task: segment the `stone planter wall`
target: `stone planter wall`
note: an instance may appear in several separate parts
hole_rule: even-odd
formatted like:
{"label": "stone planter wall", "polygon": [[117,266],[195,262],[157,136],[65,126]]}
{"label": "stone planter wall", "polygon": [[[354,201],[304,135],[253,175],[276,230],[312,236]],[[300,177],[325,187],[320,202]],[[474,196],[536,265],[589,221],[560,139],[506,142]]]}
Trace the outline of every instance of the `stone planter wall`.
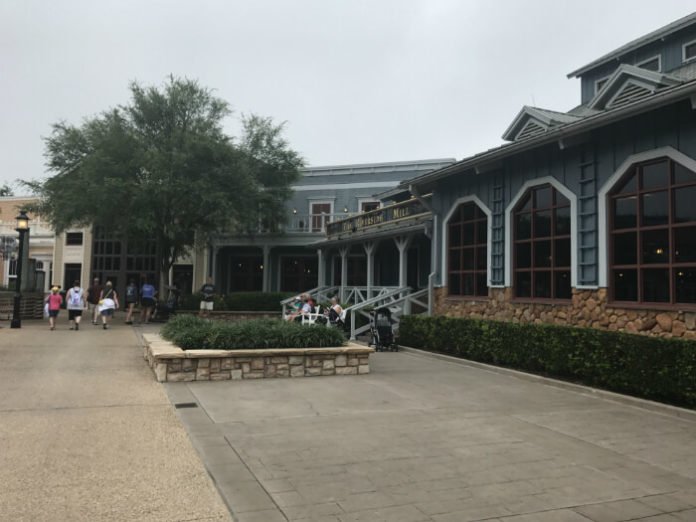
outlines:
{"label": "stone planter wall", "polygon": [[595,328],[640,334],[667,337],[682,337],[688,339],[696,339],[696,313],[687,311],[664,311],[634,308],[624,308],[608,303],[606,288],[595,290],[573,290],[572,301],[567,304],[558,304],[517,302],[512,299],[512,288],[490,288],[488,299],[476,300],[448,297],[446,288],[435,289],[435,299],[434,312],[439,315],[531,323],[544,323]]}
{"label": "stone planter wall", "polygon": [[228,350],[183,350],[164,340],[158,335],[144,334],[145,343],[144,356],[154,373],[158,382],[177,382],[231,380],[290,377],[307,377],[341,375],[356,375],[369,373],[369,355],[374,349],[351,343],[344,347],[332,348]]}

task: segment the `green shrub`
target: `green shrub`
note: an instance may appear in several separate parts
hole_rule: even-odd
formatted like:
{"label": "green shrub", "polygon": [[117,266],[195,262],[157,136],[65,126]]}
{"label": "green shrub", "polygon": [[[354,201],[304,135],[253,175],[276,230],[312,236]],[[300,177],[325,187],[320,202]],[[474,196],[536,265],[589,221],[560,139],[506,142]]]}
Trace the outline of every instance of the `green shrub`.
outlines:
{"label": "green shrub", "polygon": [[400,344],[448,354],[468,359],[581,382],[585,384],[646,398],[692,407],[696,406],[696,342],[677,339],[669,339],[593,329],[545,325],[526,324],[442,317],[406,316],[400,322]]}
{"label": "green shrub", "polygon": [[184,349],[227,349],[298,348],[321,347],[337,347],[345,344],[345,337],[339,329],[326,327],[322,325],[308,326],[269,319],[234,322],[212,321],[193,316],[179,315],[171,319],[161,328],[161,336]]}
{"label": "green shrub", "polygon": [[[297,294],[284,292],[236,292],[221,296],[217,294],[214,298],[214,310],[219,311],[271,311],[275,312],[280,310],[280,301]],[[183,310],[198,310],[200,306],[200,302],[202,297],[200,293],[183,296],[180,301],[179,308]]]}

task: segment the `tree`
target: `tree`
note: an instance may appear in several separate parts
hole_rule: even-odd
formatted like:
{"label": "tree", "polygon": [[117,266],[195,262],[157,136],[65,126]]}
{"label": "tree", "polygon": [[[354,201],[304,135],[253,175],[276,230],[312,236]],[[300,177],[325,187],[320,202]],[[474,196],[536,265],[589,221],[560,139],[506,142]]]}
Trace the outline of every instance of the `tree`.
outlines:
{"label": "tree", "polygon": [[4,184],[0,186],[0,197],[2,197],[13,196],[14,194],[13,190],[11,186],[7,184]]}
{"label": "tree", "polygon": [[58,232],[74,226],[100,226],[121,237],[138,240],[155,239],[158,245],[160,273],[166,275],[177,258],[198,243],[205,242],[213,235],[231,227],[253,230],[261,215],[267,212],[270,219],[278,219],[285,200],[291,193],[291,183],[298,178],[303,161],[282,137],[283,124],[275,125],[271,119],[252,116],[243,118],[243,133],[238,144],[223,132],[222,122],[230,113],[228,104],[194,81],[170,77],[161,88],[131,84],[131,102],[85,121],[80,127],[61,122],[54,125],[52,134],[45,139],[48,170],[55,174],[45,180],[26,184],[40,197],[36,210],[49,220]]}

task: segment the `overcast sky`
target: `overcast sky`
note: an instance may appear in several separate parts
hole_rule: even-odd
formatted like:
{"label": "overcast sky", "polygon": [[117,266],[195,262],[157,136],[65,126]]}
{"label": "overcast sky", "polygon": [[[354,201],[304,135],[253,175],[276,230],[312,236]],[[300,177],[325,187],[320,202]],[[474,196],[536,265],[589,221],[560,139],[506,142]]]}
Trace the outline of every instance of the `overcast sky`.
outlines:
{"label": "overcast sky", "polygon": [[49,135],[52,123],[62,120],[79,124],[82,119],[129,100],[128,82],[135,80],[145,85],[160,84],[169,75],[192,77],[230,103],[235,113],[227,122],[228,133],[237,135],[239,114],[252,112],[287,122],[286,136],[311,166],[453,157],[459,159],[502,143],[500,136],[524,103],[564,111],[579,103],[580,81],[566,79],[566,74],[623,44],[691,12],[692,2],[681,0],[583,0],[467,0],[190,0],[0,0],[0,183],[45,177],[42,137]]}

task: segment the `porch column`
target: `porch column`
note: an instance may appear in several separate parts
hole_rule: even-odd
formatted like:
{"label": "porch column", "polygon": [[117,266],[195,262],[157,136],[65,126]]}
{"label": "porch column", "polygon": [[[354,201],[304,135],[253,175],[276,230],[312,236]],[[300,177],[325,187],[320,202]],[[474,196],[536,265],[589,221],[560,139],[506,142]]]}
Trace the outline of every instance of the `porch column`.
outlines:
{"label": "porch column", "polygon": [[317,260],[318,264],[317,281],[317,286],[321,287],[325,286],[325,264],[324,257],[322,249],[317,249]]}
{"label": "porch column", "polygon": [[369,300],[372,296],[372,289],[374,282],[374,254],[377,241],[369,241],[363,244],[366,255],[367,266],[366,279],[366,285],[367,287],[366,296]]}
{"label": "porch column", "polygon": [[[218,254],[221,247],[215,246],[211,246],[210,249],[209,270],[208,275],[212,278],[214,283],[217,284],[218,264]],[[205,278],[204,281],[205,284]]]}
{"label": "porch column", "polygon": [[262,292],[270,292],[271,280],[270,259],[270,255],[271,247],[268,245],[263,245],[263,261],[262,284]]}
{"label": "porch column", "polygon": [[[413,236],[398,236],[394,238],[399,254],[399,287],[402,288],[407,286],[407,261],[408,263],[407,253]],[[404,302],[403,311],[403,315],[410,315],[411,308],[408,300]]]}
{"label": "porch column", "polygon": [[348,260],[347,258],[350,247],[343,247],[339,249],[339,253],[341,257],[341,279],[340,296],[341,302],[344,302],[345,298],[346,287],[348,283],[348,268],[347,264]]}

